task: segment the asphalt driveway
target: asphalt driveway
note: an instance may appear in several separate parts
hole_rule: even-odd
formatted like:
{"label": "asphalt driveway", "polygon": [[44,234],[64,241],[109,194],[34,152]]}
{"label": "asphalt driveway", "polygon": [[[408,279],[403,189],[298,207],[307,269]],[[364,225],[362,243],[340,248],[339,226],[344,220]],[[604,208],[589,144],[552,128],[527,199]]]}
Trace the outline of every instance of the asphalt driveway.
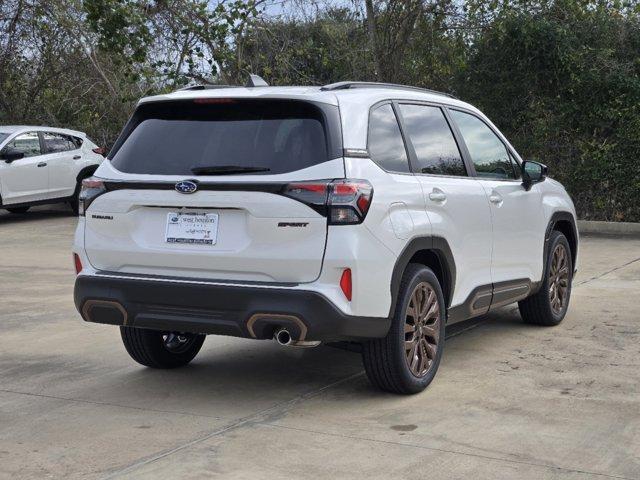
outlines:
{"label": "asphalt driveway", "polygon": [[154,371],[135,364],[124,351],[117,328],[83,322],[73,307],[72,292],[74,278],[70,247],[76,220],[65,208],[41,207],[25,215],[0,214],[0,478],[63,478],[67,479],[144,478],[320,478],[541,479],[640,478],[640,239],[583,237],[580,265],[568,318],[556,329],[523,325],[516,310],[511,306],[452,331],[437,378],[424,393],[406,398],[380,393],[367,384],[358,354],[324,346],[307,350],[285,349],[273,343],[210,336],[193,364],[175,371]]}

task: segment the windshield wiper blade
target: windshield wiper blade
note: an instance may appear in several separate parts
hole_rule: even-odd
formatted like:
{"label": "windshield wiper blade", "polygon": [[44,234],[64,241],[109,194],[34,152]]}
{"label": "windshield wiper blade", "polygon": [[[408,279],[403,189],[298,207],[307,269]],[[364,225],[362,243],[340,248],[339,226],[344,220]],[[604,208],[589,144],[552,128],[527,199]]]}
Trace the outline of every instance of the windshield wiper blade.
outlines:
{"label": "windshield wiper blade", "polygon": [[205,175],[209,174],[214,175],[224,175],[233,174],[252,173],[267,172],[271,169],[263,167],[251,167],[228,165],[223,165],[221,166],[209,166],[195,167],[191,169],[191,173],[198,175]]}

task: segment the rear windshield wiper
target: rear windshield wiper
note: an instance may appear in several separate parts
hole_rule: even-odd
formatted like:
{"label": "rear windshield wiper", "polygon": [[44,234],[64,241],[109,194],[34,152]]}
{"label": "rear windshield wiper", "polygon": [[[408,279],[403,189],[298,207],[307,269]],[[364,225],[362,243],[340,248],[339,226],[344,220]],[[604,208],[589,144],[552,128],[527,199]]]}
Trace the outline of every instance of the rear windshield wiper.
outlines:
{"label": "rear windshield wiper", "polygon": [[233,174],[252,173],[267,172],[271,169],[263,167],[249,167],[229,165],[223,165],[221,166],[209,166],[195,167],[191,169],[191,173],[198,175],[205,175],[209,174],[214,175],[224,175]]}

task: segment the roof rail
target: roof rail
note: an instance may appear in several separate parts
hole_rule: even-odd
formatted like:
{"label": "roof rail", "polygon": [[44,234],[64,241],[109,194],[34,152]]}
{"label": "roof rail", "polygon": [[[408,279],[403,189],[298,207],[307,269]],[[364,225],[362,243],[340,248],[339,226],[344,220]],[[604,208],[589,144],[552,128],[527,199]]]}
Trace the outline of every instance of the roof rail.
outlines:
{"label": "roof rail", "polygon": [[455,99],[456,97],[450,94],[429,89],[418,87],[389,83],[369,82],[351,81],[344,81],[330,84],[321,87],[321,91],[327,91],[342,90],[360,88],[381,88],[400,89],[418,91],[444,96]]}
{"label": "roof rail", "polygon": [[193,85],[181,88],[176,91],[184,91],[205,90],[213,89],[234,88],[238,88],[238,86],[230,85],[223,85],[203,84],[199,84],[197,85]]}

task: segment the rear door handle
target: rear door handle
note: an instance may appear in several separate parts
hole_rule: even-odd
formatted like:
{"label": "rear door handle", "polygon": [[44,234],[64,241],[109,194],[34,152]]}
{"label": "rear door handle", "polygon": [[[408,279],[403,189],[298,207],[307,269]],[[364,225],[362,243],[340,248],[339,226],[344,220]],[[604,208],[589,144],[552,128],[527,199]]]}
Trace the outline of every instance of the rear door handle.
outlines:
{"label": "rear door handle", "polygon": [[47,163],[45,162],[40,162],[42,163],[38,163],[37,166],[38,167],[43,167],[47,166]]}
{"label": "rear door handle", "polygon": [[499,204],[503,202],[502,196],[495,192],[492,192],[492,193],[489,197],[490,202],[495,204]]}
{"label": "rear door handle", "polygon": [[81,159],[81,156],[79,155],[77,155],[73,157],[73,160],[77,160]]}
{"label": "rear door handle", "polygon": [[442,191],[436,188],[434,188],[432,192],[429,195],[429,199],[435,202],[444,202],[447,198],[445,193]]}

